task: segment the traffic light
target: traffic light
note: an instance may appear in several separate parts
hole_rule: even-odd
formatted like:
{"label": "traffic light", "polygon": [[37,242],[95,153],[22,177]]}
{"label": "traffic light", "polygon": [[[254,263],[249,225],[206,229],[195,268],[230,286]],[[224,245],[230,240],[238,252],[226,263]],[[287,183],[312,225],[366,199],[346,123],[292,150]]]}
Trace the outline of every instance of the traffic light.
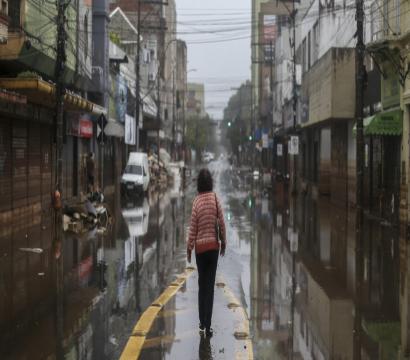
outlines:
{"label": "traffic light", "polygon": [[231,122],[228,122],[228,127],[231,127]]}

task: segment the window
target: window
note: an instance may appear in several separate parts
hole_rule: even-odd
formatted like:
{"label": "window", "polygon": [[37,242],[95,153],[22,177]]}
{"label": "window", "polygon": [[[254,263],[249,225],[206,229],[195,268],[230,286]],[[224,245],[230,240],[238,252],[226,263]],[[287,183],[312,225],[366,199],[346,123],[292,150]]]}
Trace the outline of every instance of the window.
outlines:
{"label": "window", "polygon": [[395,27],[395,34],[398,35],[401,33],[400,24],[400,6],[401,0],[395,0],[395,9],[396,15],[394,27]]}
{"label": "window", "polygon": [[304,39],[302,45],[302,58],[303,72],[306,72],[307,70],[306,52],[306,39]]}
{"label": "window", "polygon": [[316,22],[313,28],[313,55],[312,64],[313,64],[318,60],[319,52],[319,29],[319,24],[320,23]]}
{"label": "window", "polygon": [[127,165],[125,169],[125,172],[126,174],[141,175],[143,174],[143,170],[141,166],[139,165]]}
{"label": "window", "polygon": [[11,29],[17,30],[20,29],[21,24],[20,19],[20,1],[11,1],[9,5],[9,13],[10,21],[9,25]]}
{"label": "window", "polygon": [[1,0],[0,5],[0,14],[8,15],[8,4],[7,0]]}
{"label": "window", "polygon": [[311,65],[311,32],[309,32],[308,37],[308,43],[307,48],[308,46],[307,63],[307,68],[310,69]]}
{"label": "window", "polygon": [[386,14],[389,14],[389,0],[384,0],[383,3],[383,29],[384,35],[388,35],[389,33],[389,16]]}
{"label": "window", "polygon": [[89,44],[88,19],[88,14],[89,13],[85,14],[84,19],[84,55],[86,59],[88,58]]}

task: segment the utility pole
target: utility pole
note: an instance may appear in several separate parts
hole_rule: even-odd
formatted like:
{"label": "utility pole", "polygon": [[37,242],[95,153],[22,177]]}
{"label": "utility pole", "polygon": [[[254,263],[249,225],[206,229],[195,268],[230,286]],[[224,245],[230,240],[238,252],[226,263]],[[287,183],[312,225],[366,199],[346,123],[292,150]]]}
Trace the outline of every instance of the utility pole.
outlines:
{"label": "utility pole", "polygon": [[159,171],[160,155],[160,139],[161,119],[161,107],[160,88],[161,83],[160,80],[160,73],[159,75],[160,70],[158,68],[157,83],[157,121],[158,125],[157,138],[157,149],[158,165],[158,169]]}
{"label": "utility pole", "polygon": [[135,87],[136,85],[136,106],[135,110],[136,128],[136,151],[139,151],[139,140],[140,108],[141,104],[140,87],[140,64],[141,42],[141,0],[136,0],[138,1],[137,16],[137,45],[136,62],[135,66],[136,80]]}
{"label": "utility pole", "polygon": [[364,212],[363,208],[364,174],[364,145],[363,122],[364,86],[365,69],[364,64],[365,47],[364,42],[364,7],[363,0],[356,0],[357,43],[356,46],[356,177],[357,181],[356,194],[357,213],[356,214],[356,247],[355,251],[356,263],[356,283],[355,294],[356,301],[354,325],[354,360],[361,359],[361,326],[362,318],[361,314],[362,308],[361,304],[362,300],[363,254],[363,234]]}
{"label": "utility pole", "polygon": [[[297,124],[297,90],[296,67],[296,14],[297,12],[295,8],[295,0],[293,0],[292,13],[293,40],[292,45],[293,69],[292,73],[293,103],[293,128],[294,136],[297,136],[296,128]],[[296,177],[297,167],[297,156],[295,153],[293,156],[293,170],[292,193],[295,194],[297,193],[297,181]]]}
{"label": "utility pole", "polygon": [[173,71],[173,89],[172,93],[173,97],[172,106],[172,158],[174,162],[176,159],[176,147],[175,143],[176,139],[175,140],[176,126],[176,100],[175,93],[176,89],[175,78],[175,68]]}
{"label": "utility pole", "polygon": [[[54,225],[54,237],[53,241],[55,250],[56,262],[55,280],[56,288],[56,328],[57,338],[62,340],[64,336],[63,307],[64,278],[62,253],[56,249],[62,249],[62,233],[63,229],[62,212],[62,198],[63,190],[62,186],[63,180],[63,128],[65,85],[64,87],[64,75],[66,56],[66,50],[65,12],[69,3],[63,0],[57,1],[57,37],[56,42],[57,46],[55,70],[56,89],[55,130],[55,160],[56,158],[55,181],[53,199],[54,217],[53,221]],[[59,341],[57,341],[57,357],[63,356],[63,350]]]}
{"label": "utility pole", "polygon": [[[269,96],[270,104],[270,117],[269,122],[272,127],[273,117],[273,64],[274,60],[273,53],[273,43],[271,38],[270,43],[270,98]],[[266,164],[268,168],[268,160],[269,154],[268,156],[269,151],[266,151]]]}
{"label": "utility pole", "polygon": [[251,145],[251,158],[252,176],[252,180],[253,178],[253,174],[255,167],[255,132],[254,105],[254,96],[252,82],[251,84],[251,134],[252,138]]}
{"label": "utility pole", "polygon": [[[296,17],[297,11],[295,7],[295,0],[293,0],[292,3],[291,15],[293,39],[291,44],[293,65],[292,78],[293,102],[293,132],[294,136],[297,136],[296,128],[297,122],[297,118],[296,114],[297,108],[297,92],[296,69]],[[291,328],[290,359],[293,360],[294,356],[295,320],[294,322],[296,303],[296,290],[297,286],[296,277],[296,260],[297,246],[295,249],[291,249],[292,255],[292,287],[291,310]],[[293,231],[292,237],[294,237],[293,242],[298,241],[297,228],[297,187],[297,155],[294,151],[293,158],[293,166],[292,189],[293,200],[292,202],[293,209],[292,213]]]}

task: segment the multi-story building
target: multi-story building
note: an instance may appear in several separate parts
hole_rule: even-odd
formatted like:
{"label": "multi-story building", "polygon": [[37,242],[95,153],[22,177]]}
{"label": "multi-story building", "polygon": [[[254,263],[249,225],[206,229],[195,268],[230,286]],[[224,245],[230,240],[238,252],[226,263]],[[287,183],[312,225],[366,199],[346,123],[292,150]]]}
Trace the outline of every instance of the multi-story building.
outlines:
{"label": "multi-story building", "polygon": [[181,159],[185,159],[185,145],[186,123],[186,106],[187,84],[187,46],[185,42],[181,40],[177,40],[177,62],[176,85],[176,124],[175,128],[176,148],[177,158]]}
{"label": "multi-story building", "polygon": [[186,113],[188,118],[203,118],[206,116],[205,107],[205,88],[204,84],[200,83],[187,83],[187,102],[186,107],[187,111]]}
{"label": "multi-story building", "polygon": [[176,84],[176,63],[177,55],[176,24],[176,8],[175,1],[163,2],[142,2],[138,6],[138,1],[132,2],[125,0],[113,0],[110,5],[112,10],[119,6],[134,27],[138,29],[138,9],[141,9],[140,20],[140,25],[142,40],[142,52],[141,75],[146,74],[146,80],[141,79],[143,84],[146,88],[146,94],[152,95],[155,99],[157,114],[155,119],[150,119],[143,124],[144,136],[142,142],[147,150],[157,151],[158,146],[164,147],[170,153],[174,136],[174,122],[176,122]]}
{"label": "multi-story building", "polygon": [[329,194],[334,202],[344,206],[348,201],[355,202],[355,188],[352,180],[349,184],[349,179],[354,180],[355,172],[355,140],[353,131],[355,112],[355,78],[354,33],[355,9],[351,6],[343,6],[342,2],[337,1],[324,7],[317,1],[313,1],[301,20],[301,30],[299,48],[302,69],[301,102],[300,121],[302,129],[300,139],[300,153],[298,161],[298,169],[302,179],[302,187],[314,193]]}

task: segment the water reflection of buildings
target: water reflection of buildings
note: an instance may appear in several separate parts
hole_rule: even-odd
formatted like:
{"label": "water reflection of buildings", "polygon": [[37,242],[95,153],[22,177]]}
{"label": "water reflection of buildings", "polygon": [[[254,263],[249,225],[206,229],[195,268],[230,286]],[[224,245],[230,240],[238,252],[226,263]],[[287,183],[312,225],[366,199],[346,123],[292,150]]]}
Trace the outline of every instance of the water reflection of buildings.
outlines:
{"label": "water reflection of buildings", "polygon": [[[365,222],[364,237],[365,241],[361,249],[362,257],[355,257],[359,250],[356,245],[355,226],[356,213],[350,209],[340,208],[333,205],[325,198],[315,199],[306,196],[298,200],[296,218],[299,241],[296,270],[297,274],[297,288],[295,312],[293,352],[304,359],[353,359],[356,345],[362,359],[397,359],[400,351],[400,308],[399,304],[400,288],[400,265],[398,243],[398,230],[388,224],[366,217]],[[355,345],[354,334],[358,334],[359,343]],[[355,316],[360,316],[359,322],[355,322]],[[363,266],[357,267],[361,260]]]}
{"label": "water reflection of buildings", "polygon": [[[113,227],[104,235],[91,232],[79,235],[66,232],[62,247],[53,247],[51,233],[43,221],[44,230],[35,237],[26,229],[19,232],[13,229],[13,224],[7,229],[1,229],[4,236],[0,238],[2,253],[0,279],[0,359],[18,359],[22,358],[39,359],[58,357],[56,349],[61,349],[61,354],[68,359],[105,359],[118,358],[129,333],[139,314],[161,291],[165,281],[176,272],[173,254],[177,251],[177,234],[182,232],[183,226],[182,219],[183,199],[170,199],[165,193],[156,198],[121,209],[118,199],[111,202],[115,220]],[[39,254],[22,252],[17,249],[22,246],[43,248],[43,252]],[[56,283],[61,291],[56,293]],[[23,243],[15,240],[25,238]],[[31,238],[24,237],[28,232]],[[62,326],[56,328],[56,322]]]}
{"label": "water reflection of buildings", "polygon": [[289,291],[290,279],[290,274],[288,265],[289,257],[281,237],[280,229],[285,226],[283,218],[272,211],[271,205],[268,197],[262,196],[256,196],[253,201],[254,205],[251,209],[251,215],[254,231],[252,242],[251,271],[251,327],[256,355],[258,359],[286,358],[286,344],[289,336],[288,327],[290,311]]}
{"label": "water reflection of buildings", "polygon": [[[342,209],[333,205],[325,198],[316,199],[307,195],[299,198],[295,205],[283,196],[276,196],[269,200],[269,216],[266,215],[265,198],[261,195],[257,195],[251,213],[255,229],[252,247],[251,324],[257,358],[300,359],[354,359],[355,346],[359,347],[361,359],[399,359],[402,353],[401,344],[407,338],[406,300],[407,288],[406,283],[400,281],[400,273],[404,273],[398,238],[398,230],[386,223],[367,217],[365,222],[362,272],[357,267],[355,225],[355,212],[347,208]],[[298,235],[295,257],[292,252],[295,231]],[[293,268],[296,276],[296,287],[292,288],[292,276]],[[355,344],[354,334],[359,334],[359,345]],[[360,321],[355,323],[355,319],[360,309]],[[358,290],[362,296],[359,300],[356,295]]]}

